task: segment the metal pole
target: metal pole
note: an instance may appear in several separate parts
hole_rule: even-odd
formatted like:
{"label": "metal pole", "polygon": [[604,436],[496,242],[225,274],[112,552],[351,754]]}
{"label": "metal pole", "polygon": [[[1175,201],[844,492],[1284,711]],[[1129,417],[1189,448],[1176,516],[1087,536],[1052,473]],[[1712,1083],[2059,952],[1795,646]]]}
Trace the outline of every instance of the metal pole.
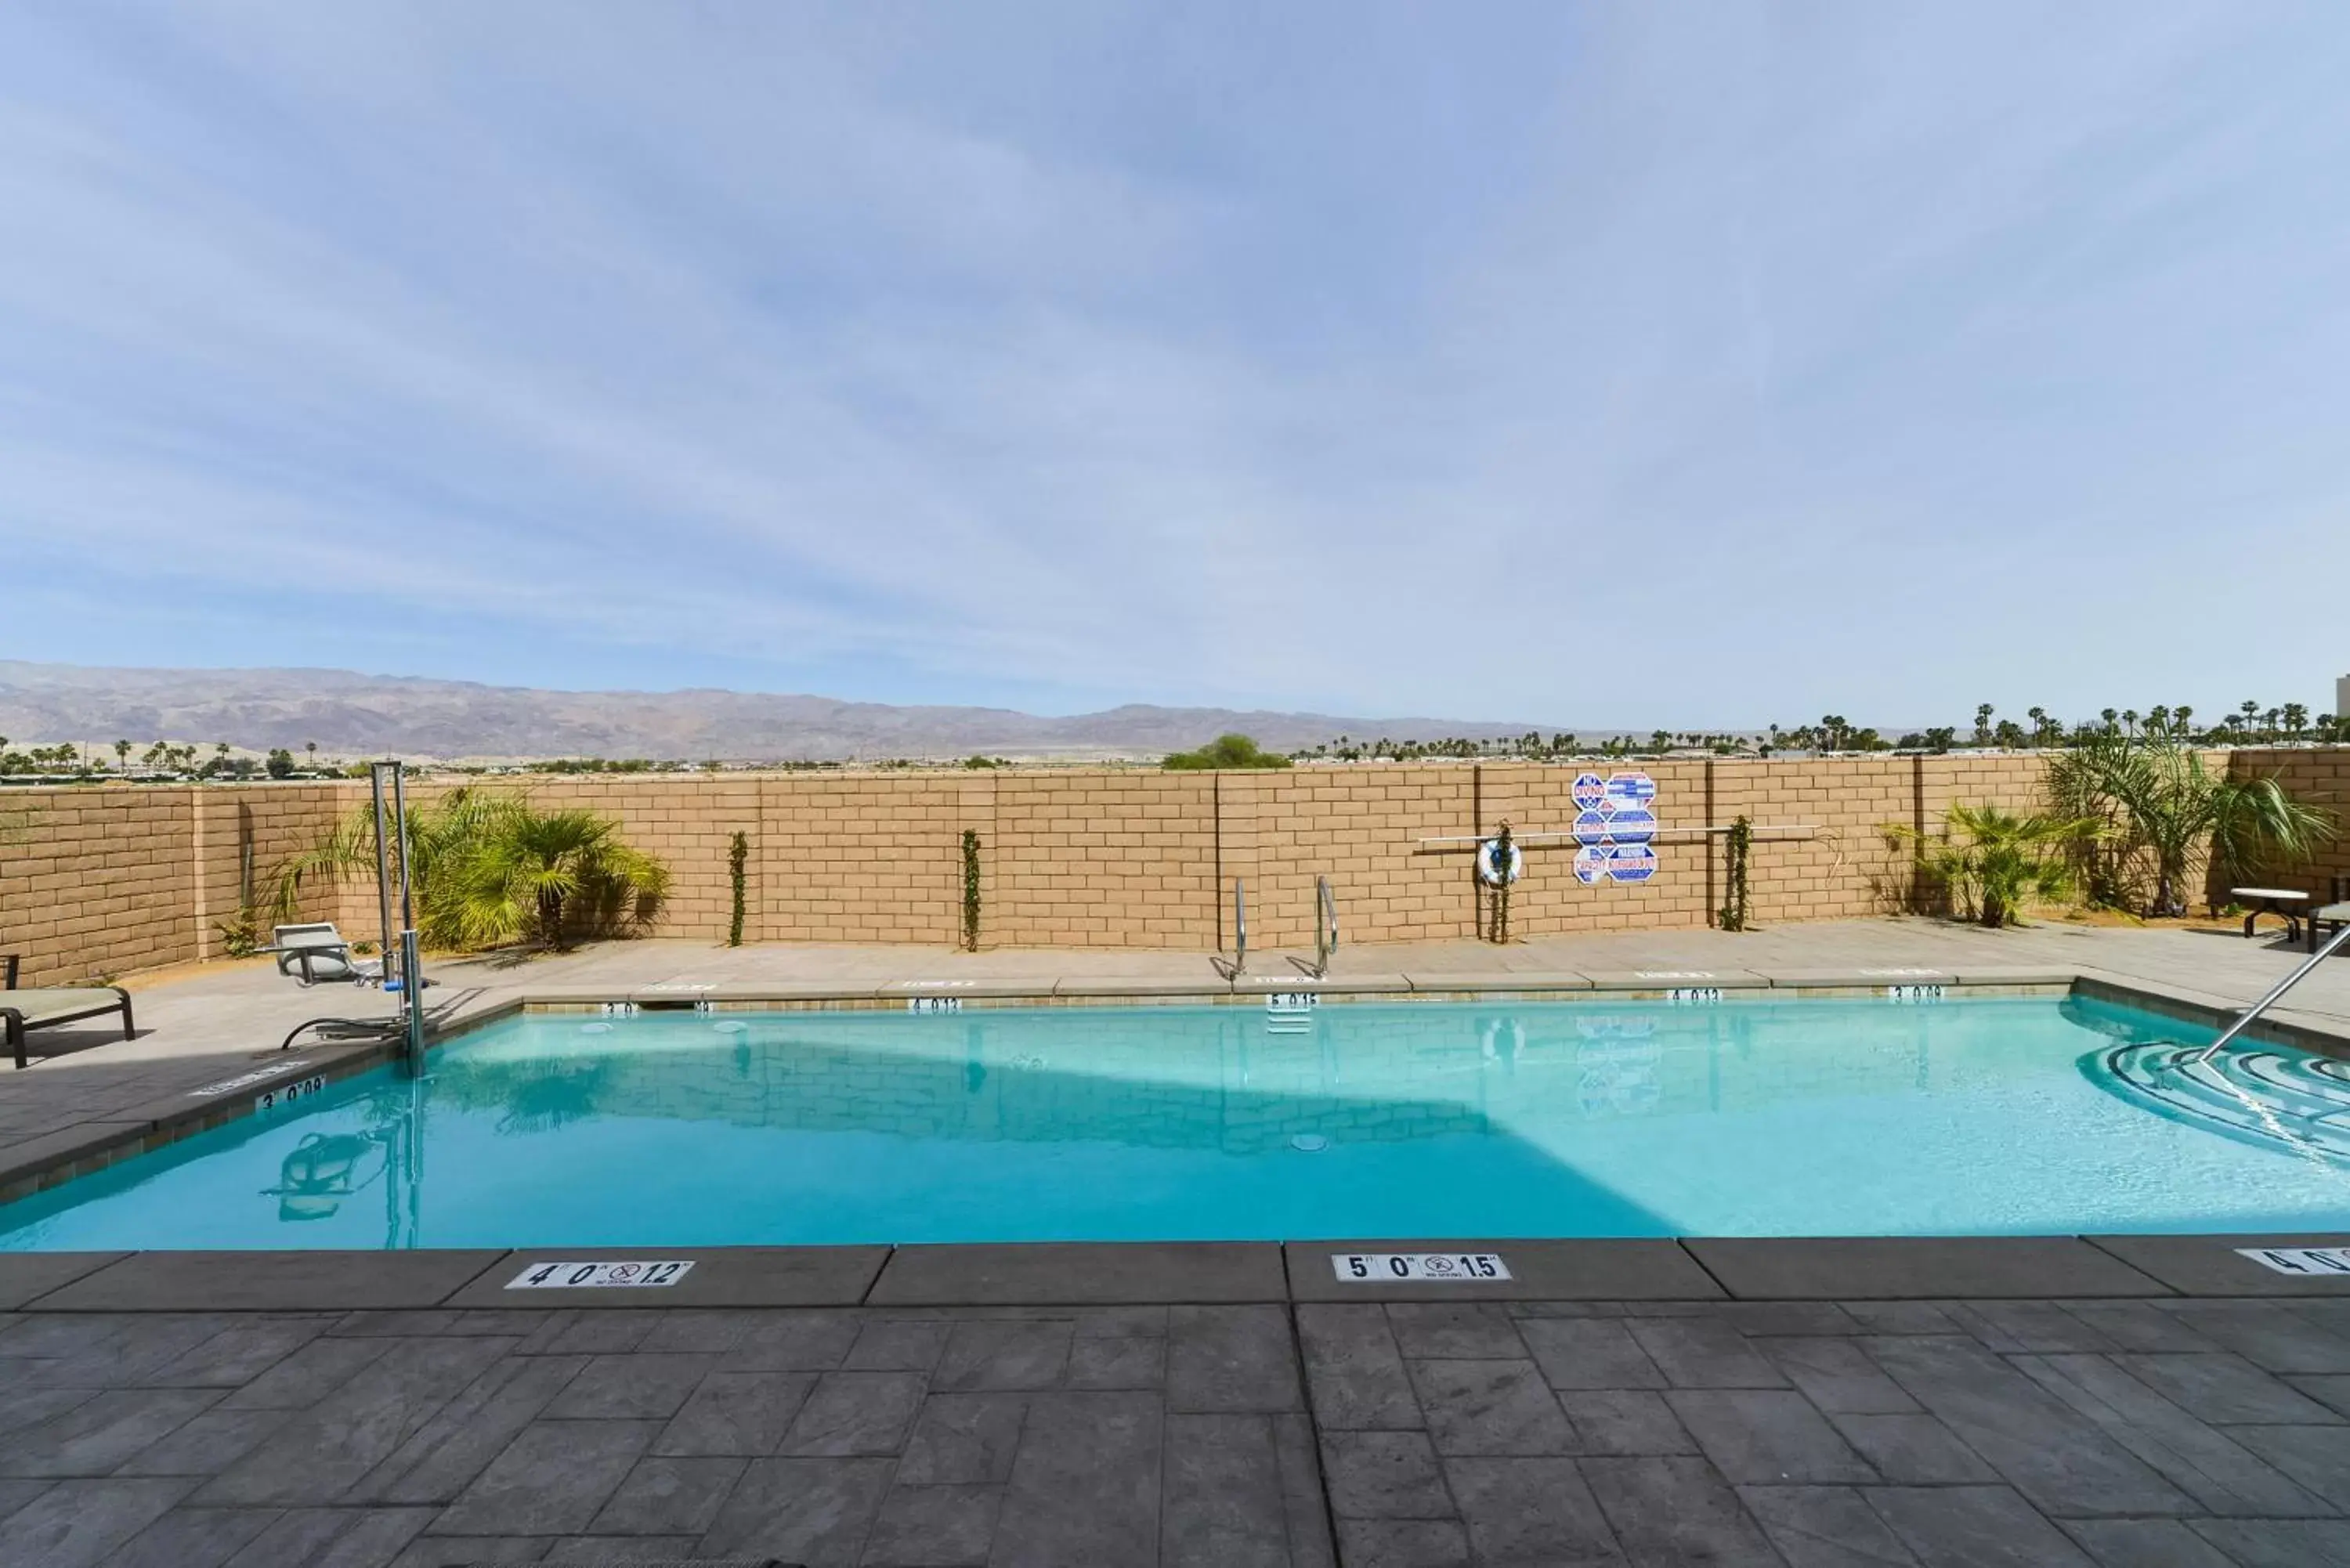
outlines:
{"label": "metal pole", "polygon": [[1236,940],[1234,974],[1240,973],[1244,969],[1247,946],[1247,934],[1244,890],[1244,878],[1235,877],[1233,900]]}
{"label": "metal pole", "polygon": [[2207,1048],[2192,1059],[2189,1065],[2199,1065],[2207,1061],[2257,1019],[2263,1012],[2333,954],[2350,943],[2350,922],[2346,924],[2331,939],[2264,995],[2233,1023]]}
{"label": "metal pole", "polygon": [[404,763],[394,762],[393,766],[394,813],[398,832],[401,924],[403,929],[415,927],[411,900],[411,881],[410,867],[410,845],[404,803]]}
{"label": "metal pole", "polygon": [[400,956],[402,981],[402,1001],[406,1012],[406,1037],[408,1058],[411,1070],[421,1072],[424,1058],[424,1031],[423,986],[418,958],[419,934],[411,927],[400,933]]}
{"label": "metal pole", "polygon": [[404,763],[393,763],[394,804],[399,833],[400,878],[402,927],[401,957],[401,980],[408,1013],[407,1037],[412,1073],[421,1074],[424,1060],[425,996],[426,982],[421,964],[421,943],[413,918],[410,843],[404,803]]}
{"label": "metal pole", "polygon": [[381,977],[388,985],[394,951],[390,888],[389,852],[386,836],[385,805],[383,787],[383,770],[386,764],[380,762],[369,765],[373,805],[376,856],[378,865],[380,931],[380,959]]}

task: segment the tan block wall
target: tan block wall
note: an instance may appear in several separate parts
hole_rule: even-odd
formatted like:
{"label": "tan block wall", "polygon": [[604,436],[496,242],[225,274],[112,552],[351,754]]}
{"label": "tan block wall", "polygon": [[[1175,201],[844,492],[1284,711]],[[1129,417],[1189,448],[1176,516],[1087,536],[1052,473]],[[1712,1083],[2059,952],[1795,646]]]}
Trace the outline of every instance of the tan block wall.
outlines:
{"label": "tan block wall", "polygon": [[[1605,764],[1358,765],[1223,775],[1120,770],[550,777],[484,787],[526,790],[543,806],[583,806],[617,817],[629,841],[665,860],[673,878],[662,934],[723,940],[729,918],[729,838],[749,836],[745,940],[951,944],[960,938],[962,831],[983,842],[983,945],[1230,949],[1232,880],[1246,878],[1253,946],[1311,946],[1315,877],[1330,877],[1349,944],[1471,938],[1484,919],[1466,845],[1425,843],[1492,831],[1505,818],[1522,835],[1569,829],[1573,777]],[[1725,895],[1721,841],[1694,831],[1747,815],[1761,832],[1749,861],[1752,910],[1757,923],[1860,917],[1890,909],[1906,882],[1909,850],[1884,842],[1885,824],[1934,826],[1952,802],[2039,805],[2043,758],[1958,756],[1661,762],[1645,765],[1659,786],[1659,872],[1648,885],[1584,887],[1572,877],[1572,846],[1534,847],[1511,902],[1513,935],[1709,925]],[[249,845],[255,899],[265,912],[282,861],[369,798],[363,783],[163,789],[52,789],[0,794],[0,950],[24,953],[26,983],[123,971],[216,953],[213,926],[235,911]],[[2294,790],[2350,817],[2350,748],[2235,753],[2229,767],[2278,772]],[[354,937],[377,931],[372,877],[307,898],[305,914],[338,919]],[[2314,868],[2280,878],[2324,893],[2328,875],[2350,875],[2348,842]],[[429,805],[447,786],[419,784],[414,801]]]}
{"label": "tan block wall", "polygon": [[[2230,765],[2234,777],[2273,775],[2303,801],[2331,810],[2342,833],[2306,867],[2264,875],[2262,880],[2281,887],[2305,889],[2319,900],[2329,896],[2334,877],[2350,881],[2350,749],[2303,749],[2241,750],[2230,753]],[[2224,898],[2226,889],[2216,886],[2211,890]]]}
{"label": "tan block wall", "polygon": [[[1211,950],[1216,942],[1215,774],[1096,771],[992,774],[992,819],[974,822],[983,842],[983,945],[1107,946]],[[949,899],[959,912],[961,897],[960,843]]]}
{"label": "tan block wall", "polygon": [[[0,793],[0,951],[20,954],[22,985],[76,981],[213,956],[220,950],[214,926],[236,914],[245,846],[251,846],[255,895],[263,920],[283,857],[313,842],[332,820],[338,791],[335,785],[281,785],[216,788],[64,788]],[[332,900],[318,900],[311,913],[333,914]]]}
{"label": "tan block wall", "polygon": [[193,956],[194,846],[187,791],[42,789],[0,794],[0,950],[22,956],[21,983],[27,986],[86,980]]}

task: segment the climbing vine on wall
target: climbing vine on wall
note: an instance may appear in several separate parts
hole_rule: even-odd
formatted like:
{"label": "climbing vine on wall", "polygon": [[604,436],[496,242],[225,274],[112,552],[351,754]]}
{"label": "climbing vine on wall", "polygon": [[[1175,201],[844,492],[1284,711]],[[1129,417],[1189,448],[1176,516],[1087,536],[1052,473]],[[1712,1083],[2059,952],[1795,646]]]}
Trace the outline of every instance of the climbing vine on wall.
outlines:
{"label": "climbing vine on wall", "polygon": [[980,839],[975,830],[966,828],[962,835],[962,945],[966,950],[977,951],[982,915]]}
{"label": "climbing vine on wall", "polygon": [[738,830],[732,836],[728,860],[732,892],[732,902],[728,940],[728,947],[740,947],[743,941],[745,914],[746,866],[748,854],[747,836]]}
{"label": "climbing vine on wall", "polygon": [[1725,900],[1719,913],[1719,927],[1725,931],[1743,931],[1749,929],[1749,862],[1752,834],[1750,818],[1741,815],[1732,824],[1725,838]]}
{"label": "climbing vine on wall", "polygon": [[1514,846],[1509,824],[1505,821],[1500,825],[1495,843],[1494,859],[1498,871],[1498,880],[1492,888],[1492,916],[1489,924],[1489,939],[1495,944],[1507,944],[1511,938],[1509,933],[1512,870],[1514,857]]}

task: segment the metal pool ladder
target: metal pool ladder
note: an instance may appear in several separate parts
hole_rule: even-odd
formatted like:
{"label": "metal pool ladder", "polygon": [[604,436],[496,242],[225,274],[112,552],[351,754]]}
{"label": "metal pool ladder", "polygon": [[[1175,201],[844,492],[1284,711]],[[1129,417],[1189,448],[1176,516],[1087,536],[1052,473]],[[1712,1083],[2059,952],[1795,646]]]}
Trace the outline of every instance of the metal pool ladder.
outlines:
{"label": "metal pool ladder", "polygon": [[2350,943],[2350,924],[2345,924],[2325,943],[2240,1016],[2209,1046],[2190,1060],[2189,1065],[2200,1065],[2241,1033],[2272,1005],[2328,958]]}
{"label": "metal pool ladder", "polygon": [[1304,960],[1293,958],[1291,961],[1301,971],[1313,978],[1318,979],[1326,977],[1331,958],[1339,946],[1339,929],[1334,896],[1326,876],[1316,876],[1315,920],[1316,958],[1310,967]]}

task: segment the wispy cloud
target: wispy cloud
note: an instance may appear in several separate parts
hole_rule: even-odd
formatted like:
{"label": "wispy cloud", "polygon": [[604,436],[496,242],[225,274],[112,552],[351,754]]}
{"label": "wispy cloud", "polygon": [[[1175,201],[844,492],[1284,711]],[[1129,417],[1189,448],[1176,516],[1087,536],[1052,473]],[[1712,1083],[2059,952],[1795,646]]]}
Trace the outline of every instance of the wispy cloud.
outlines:
{"label": "wispy cloud", "polygon": [[[2350,545],[2337,445],[2350,406],[2350,21],[2330,8],[1767,6],[1710,12],[1537,5],[1446,18],[1414,8],[960,10],[88,5],[0,10],[0,519],[10,655],[99,661],[340,663],[548,684],[801,686],[862,697],[1082,706],[1132,698],[1691,725],[1838,711],[1923,722],[1973,705],[2324,697]],[[2257,636],[2149,636],[2209,616],[2213,580],[2243,582]]]}

